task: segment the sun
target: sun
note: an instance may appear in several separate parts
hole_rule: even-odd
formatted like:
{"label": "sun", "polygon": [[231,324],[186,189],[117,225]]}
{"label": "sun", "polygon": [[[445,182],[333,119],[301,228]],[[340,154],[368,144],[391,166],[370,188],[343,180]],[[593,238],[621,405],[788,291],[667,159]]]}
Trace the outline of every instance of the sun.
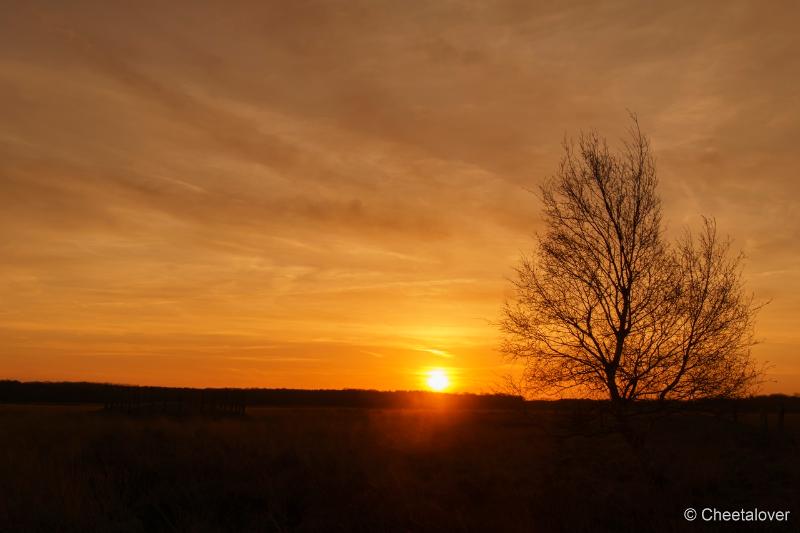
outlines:
{"label": "sun", "polygon": [[426,382],[429,388],[434,391],[442,391],[448,388],[450,384],[449,378],[446,372],[441,369],[435,369],[427,372],[427,377]]}

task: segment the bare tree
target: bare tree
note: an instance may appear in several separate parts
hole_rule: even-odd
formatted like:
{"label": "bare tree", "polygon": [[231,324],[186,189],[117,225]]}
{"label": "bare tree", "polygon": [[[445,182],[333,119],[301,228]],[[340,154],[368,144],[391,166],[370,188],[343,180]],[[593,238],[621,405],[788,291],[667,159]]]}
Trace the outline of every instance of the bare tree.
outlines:
{"label": "bare tree", "polygon": [[688,231],[672,246],[664,238],[655,166],[648,141],[634,116],[629,138],[614,154],[596,133],[582,134],[577,143],[564,142],[564,153],[556,175],[540,187],[546,231],[538,236],[538,251],[533,257],[524,257],[516,270],[514,299],[506,303],[500,325],[503,335],[502,351],[513,359],[523,361],[523,382],[530,392],[561,393],[569,389],[619,402],[640,399],[689,399],[738,396],[751,390],[760,375],[750,356],[754,320],[758,307],[745,292],[741,277],[742,256],[730,257],[730,240],[718,238],[715,221],[706,218],[699,236]]}

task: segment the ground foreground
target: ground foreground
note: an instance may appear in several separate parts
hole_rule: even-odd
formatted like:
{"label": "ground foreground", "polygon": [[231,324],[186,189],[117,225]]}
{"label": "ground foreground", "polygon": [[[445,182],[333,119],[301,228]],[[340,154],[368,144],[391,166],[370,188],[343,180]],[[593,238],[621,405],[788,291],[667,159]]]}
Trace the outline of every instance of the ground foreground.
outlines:
{"label": "ground foreground", "polygon": [[[244,418],[136,416],[103,412],[98,406],[60,407],[0,405],[0,531],[646,531],[769,529],[797,530],[800,525],[800,452],[797,414],[788,415],[782,431],[764,430],[764,419],[739,415],[736,420],[697,412],[635,422],[640,429],[634,441],[611,431],[590,414],[565,408],[524,413],[516,410],[479,411],[438,409],[249,408]],[[791,510],[788,522],[767,524],[685,521],[685,508]]]}

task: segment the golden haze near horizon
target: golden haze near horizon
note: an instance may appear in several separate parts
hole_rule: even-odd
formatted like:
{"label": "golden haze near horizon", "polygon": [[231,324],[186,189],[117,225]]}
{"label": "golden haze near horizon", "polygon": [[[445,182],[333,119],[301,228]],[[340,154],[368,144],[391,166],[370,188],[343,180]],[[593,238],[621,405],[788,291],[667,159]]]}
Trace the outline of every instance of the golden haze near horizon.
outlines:
{"label": "golden haze near horizon", "polygon": [[624,135],[628,108],[637,112],[654,148],[669,236],[708,213],[747,256],[745,279],[759,300],[773,300],[758,316],[756,357],[771,364],[765,392],[800,392],[800,258],[798,205],[800,44],[797,3],[713,2],[586,2],[544,7],[515,2],[150,2],[139,3],[3,1],[0,30],[0,378],[104,381],[161,385],[409,389],[426,387],[478,392],[492,390],[509,370],[496,351],[498,332],[492,324],[510,287],[505,279],[540,227],[538,200],[526,192],[556,170],[563,136],[594,127],[613,141]]}

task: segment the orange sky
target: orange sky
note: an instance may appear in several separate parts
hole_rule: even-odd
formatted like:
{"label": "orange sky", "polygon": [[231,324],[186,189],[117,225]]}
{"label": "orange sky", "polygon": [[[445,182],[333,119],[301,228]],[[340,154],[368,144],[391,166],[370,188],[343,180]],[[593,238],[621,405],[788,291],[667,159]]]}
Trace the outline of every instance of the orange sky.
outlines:
{"label": "orange sky", "polygon": [[757,355],[773,364],[765,391],[800,392],[800,177],[800,44],[798,3],[716,2],[591,2],[536,8],[533,2],[288,2],[66,2],[4,1],[0,13],[0,369],[0,378],[109,381],[147,384],[219,386],[421,388],[426,368],[447,367],[456,390],[490,391],[508,370],[497,352],[497,321],[512,266],[539,227],[539,202],[526,192],[555,170],[563,135],[594,126],[615,140],[627,125],[627,109],[636,110],[655,150],[670,233],[708,213],[748,256],[746,278],[759,299],[773,299],[759,317]]}

